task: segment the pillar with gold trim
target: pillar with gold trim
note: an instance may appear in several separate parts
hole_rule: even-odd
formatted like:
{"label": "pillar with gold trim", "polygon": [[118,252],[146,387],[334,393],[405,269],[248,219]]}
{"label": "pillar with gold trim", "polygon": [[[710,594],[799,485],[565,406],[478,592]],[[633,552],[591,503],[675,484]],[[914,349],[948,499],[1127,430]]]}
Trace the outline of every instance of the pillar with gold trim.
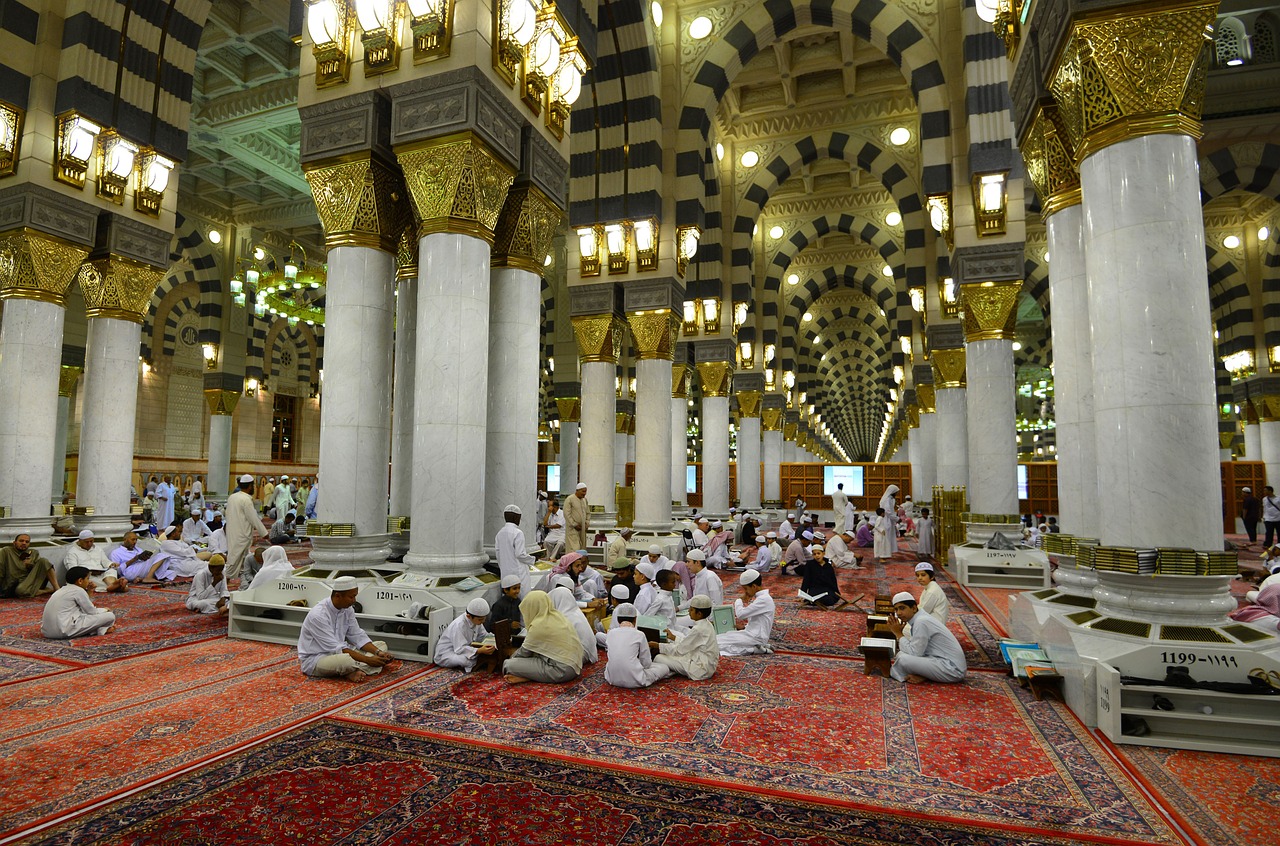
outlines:
{"label": "pillar with gold trim", "polygon": [[738,400],[737,467],[737,496],[741,509],[757,512],[761,507],[761,417],[765,386],[763,373],[747,371],[739,373],[734,377],[734,390]]}
{"label": "pillar with gold trim", "polygon": [[591,517],[590,528],[603,528],[616,518],[614,479],[616,420],[616,369],[627,324],[621,315],[621,295],[616,284],[608,282],[571,286],[569,306],[580,364],[581,384],[579,463],[579,484],[587,484],[587,498],[590,506],[601,508],[603,513]]}
{"label": "pillar with gold trim", "polygon": [[688,397],[693,371],[690,345],[686,342],[676,344],[672,368],[671,401],[671,496],[673,507],[687,507],[688,429]]}
{"label": "pillar with gold trim", "polygon": [[1251,400],[1258,416],[1259,456],[1251,460],[1262,460],[1266,466],[1266,478],[1274,487],[1280,479],[1280,376],[1265,376],[1250,382]]}
{"label": "pillar with gold trim", "polygon": [[674,355],[681,324],[684,287],[678,281],[669,278],[626,283],[623,287],[624,304],[636,358],[635,425],[635,511],[633,526],[642,534],[669,535],[672,528],[672,476],[673,452],[671,401]]}
{"label": "pillar with gold trim", "polygon": [[1104,317],[1093,321],[1094,410],[1102,543],[1144,547],[1167,546],[1214,549],[1222,542],[1215,382],[1209,293],[1204,278],[1204,234],[1197,160],[1206,77],[1213,53],[1212,30],[1219,3],[1182,1],[1105,10],[1076,18],[1049,81],[1079,162],[1090,314]]}
{"label": "pillar with gold trim", "polygon": [[918,425],[910,432],[913,499],[918,503],[929,501],[937,476],[937,451],[936,404],[932,367],[927,364],[913,366],[912,371],[918,409]]}
{"label": "pillar with gold trim", "polygon": [[66,459],[68,447],[69,422],[71,415],[71,400],[73,393],[83,371],[81,358],[81,365],[63,364],[60,369],[57,408],[57,421],[54,442],[54,457],[52,467],[51,502],[56,503],[61,501],[66,485]]}
{"label": "pillar with gold trim", "polygon": [[1054,413],[1056,429],[1057,483],[1060,523],[1067,531],[1080,536],[1097,537],[1101,520],[1098,497],[1092,353],[1088,287],[1085,263],[1084,223],[1079,176],[1073,147],[1060,110],[1052,101],[1038,106],[1022,145],[1027,171],[1042,199],[1048,238],[1050,295],[1054,306],[1051,324],[1054,366]]}
{"label": "pillar with gold trim", "polygon": [[[411,515],[413,499],[413,447],[415,423],[415,397],[417,338],[417,296],[418,254],[417,224],[405,203],[402,210],[403,221],[397,242],[395,280],[395,314],[391,430],[389,515],[398,517]],[[393,555],[403,555],[408,549],[408,540],[403,533],[395,533],[390,540]]]}
{"label": "pillar with gold trim", "polygon": [[763,396],[761,413],[763,477],[762,504],[781,502],[780,466],[783,456],[783,439],[785,399],[781,394],[770,393]]}
{"label": "pillar with gold trim", "polygon": [[229,491],[234,490],[230,477],[232,424],[234,413],[243,390],[243,377],[220,373],[206,374],[204,393],[210,416],[208,459],[206,478],[207,482],[204,497],[209,498],[227,496]]}
{"label": "pillar with gold trim", "polygon": [[702,513],[713,518],[727,518],[729,505],[729,401],[736,358],[736,346],[733,340],[727,338],[700,342],[694,345],[696,365],[702,389],[701,431],[702,437]]}
{"label": "pillar with gold trim", "polygon": [[520,526],[530,547],[537,542],[537,442],[539,415],[541,296],[541,275],[563,215],[563,195],[551,198],[551,187],[534,178],[560,159],[536,134],[525,134],[522,171],[508,193],[495,232],[489,302],[489,340],[487,430],[485,477],[484,533],[485,547],[492,547],[498,530],[505,524],[504,507],[516,503],[524,513]]}
{"label": "pillar with gold trim", "polygon": [[[312,560],[332,568],[359,568],[384,564],[391,552],[386,520],[389,491],[387,468],[390,457],[392,401],[393,339],[397,240],[403,226],[402,185],[386,150],[371,147],[346,157],[307,161],[307,149],[303,151],[304,167],[328,247],[325,342],[326,366],[319,449],[319,468],[325,479],[322,505],[325,522],[353,524],[353,536],[313,541]],[[384,120],[388,106],[374,98],[372,113]]]}
{"label": "pillar with gold trim", "polygon": [[85,300],[88,326],[76,497],[78,506],[94,508],[94,516],[89,522],[94,528],[108,532],[128,527],[139,370],[139,350],[142,324],[152,295],[168,266],[170,234],[114,213],[100,217],[97,246],[80,267],[76,279]]}
{"label": "pillar with gold trim", "polygon": [[[631,395],[629,380],[625,376],[617,375],[621,388],[615,402],[614,473],[614,484],[622,487],[626,487],[626,466],[631,460],[632,445],[634,441],[635,403]],[[625,373],[625,368],[620,365],[617,369],[618,374]]]}
{"label": "pillar with gold trim", "polygon": [[934,324],[928,328],[930,353],[930,359],[933,369],[935,402],[936,458],[937,485],[949,488],[967,486],[969,473],[967,404],[966,399],[966,371],[963,327],[959,323]]}
{"label": "pillar with gold trim", "polygon": [[576,382],[555,382],[556,402],[560,425],[559,432],[559,461],[560,475],[559,500],[563,505],[564,497],[574,492],[579,479],[579,429],[581,402],[580,396],[581,390],[580,384]]}
{"label": "pillar with gold trim", "polygon": [[784,413],[783,436],[783,463],[795,463],[800,460],[797,440],[799,433],[799,411],[795,409],[786,409]]}
{"label": "pillar with gold trim", "polygon": [[985,275],[1003,276],[1016,272],[1016,278],[974,281],[975,262],[966,257],[963,250],[957,251],[956,266],[961,279],[961,303],[964,313],[968,458],[968,493],[971,510],[994,514],[1014,514],[1019,512],[1017,480],[1016,384],[1012,344],[1014,340],[1018,298],[1022,285],[1023,243],[1000,244],[999,255],[984,254],[981,267]]}
{"label": "pillar with gold trim", "polygon": [[[65,302],[65,293],[93,242],[97,214],[34,186],[19,186],[0,195],[0,207],[9,221],[16,217],[23,225],[0,235],[0,299],[4,300],[4,318],[0,326],[0,410],[0,505],[8,509],[9,517],[0,524],[0,542],[22,533],[47,537],[50,532],[50,500],[43,480],[56,478],[57,493],[62,493],[62,468],[55,460]],[[67,229],[75,223],[81,236],[76,240],[40,231],[30,219],[32,207],[66,217]],[[137,349],[132,354],[136,367]]]}

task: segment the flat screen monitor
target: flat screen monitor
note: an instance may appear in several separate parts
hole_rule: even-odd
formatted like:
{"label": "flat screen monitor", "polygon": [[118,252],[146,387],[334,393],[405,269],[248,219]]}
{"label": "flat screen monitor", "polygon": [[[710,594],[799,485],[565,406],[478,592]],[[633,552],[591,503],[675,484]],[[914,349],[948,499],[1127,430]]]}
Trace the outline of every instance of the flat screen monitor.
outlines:
{"label": "flat screen monitor", "polygon": [[546,491],[558,493],[560,490],[560,464],[547,464],[547,472]]}
{"label": "flat screen monitor", "polygon": [[1017,466],[1017,476],[1018,496],[1020,500],[1029,500],[1029,491],[1027,467],[1021,464]]}
{"label": "flat screen monitor", "polygon": [[824,478],[823,494],[830,496],[836,492],[838,484],[843,484],[843,492],[850,497],[860,496],[864,495],[863,467],[859,465],[826,465],[823,470]]}
{"label": "flat screen monitor", "polygon": [[696,465],[689,464],[686,470],[686,494],[697,493],[697,482]]}

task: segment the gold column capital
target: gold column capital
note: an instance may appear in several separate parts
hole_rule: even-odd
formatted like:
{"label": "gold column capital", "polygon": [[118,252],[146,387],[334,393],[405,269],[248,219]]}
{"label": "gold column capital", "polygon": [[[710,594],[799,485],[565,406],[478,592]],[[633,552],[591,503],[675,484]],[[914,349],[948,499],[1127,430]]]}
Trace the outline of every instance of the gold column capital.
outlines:
{"label": "gold column capital", "polygon": [[727,397],[730,392],[733,368],[730,362],[714,361],[696,363],[704,397]]}
{"label": "gold column capital", "polygon": [[509,188],[494,233],[494,247],[491,262],[493,266],[514,267],[542,276],[546,258],[550,253],[555,234],[559,231],[563,213],[545,194],[531,183],[523,182]]}
{"label": "gold column capital", "polygon": [[569,422],[575,423],[580,421],[580,415],[581,409],[579,397],[557,397],[555,401],[557,406],[559,417],[562,423]]}
{"label": "gold column capital", "polygon": [[965,338],[968,343],[985,340],[1011,340],[1015,339],[1016,308],[1023,280],[1008,280],[997,282],[968,283],[961,285],[961,306],[964,312],[964,324]]}
{"label": "gold column capital", "polygon": [[916,386],[917,402],[922,413],[932,413],[936,410],[935,387],[931,384]]}
{"label": "gold column capital", "polygon": [[65,307],[65,293],[90,250],[33,229],[23,228],[0,234],[0,299],[31,299]]}
{"label": "gold column capital", "polygon": [[683,363],[672,366],[672,399],[678,398],[683,399],[687,398],[692,375],[692,366]]}
{"label": "gold column capital", "polygon": [[308,166],[304,169],[324,232],[326,247],[358,246],[376,249],[395,254],[405,215],[399,205],[402,200],[401,180],[393,167],[366,152],[353,157]]}
{"label": "gold column capital", "polygon": [[912,403],[907,406],[906,411],[909,428],[919,428],[921,411],[918,404]]}
{"label": "gold column capital", "polygon": [[495,231],[510,187],[516,174],[475,132],[465,131],[398,149],[396,153],[416,215],[420,220],[419,237],[435,233],[452,233],[465,234],[493,243]]}
{"label": "gold column capital", "polygon": [[791,442],[795,442],[798,434],[798,423],[784,423],[783,429],[784,435],[784,440]]}
{"label": "gold column capital", "polygon": [[228,416],[233,415],[242,392],[217,389],[206,389],[204,393],[205,399],[211,415]]}
{"label": "gold column capital", "polygon": [[83,368],[75,366],[62,365],[60,370],[59,379],[59,396],[64,397],[71,397],[75,386],[82,372]]}
{"label": "gold column capital", "polygon": [[1207,73],[1213,52],[1212,27],[1218,12],[1219,0],[1183,0],[1104,10],[1077,18],[1048,86],[1060,105],[1078,160],[1125,139],[1154,134],[1185,134],[1199,140],[1203,132],[1200,124]]}
{"label": "gold column capital", "polygon": [[102,258],[91,259],[80,265],[76,278],[86,303],[86,318],[110,318],[143,324],[152,294],[166,271],[121,256],[109,255]]}
{"label": "gold column capital", "polygon": [[1082,202],[1079,172],[1075,160],[1074,149],[1065,127],[1060,109],[1056,103],[1049,102],[1037,106],[1028,134],[1022,145],[1022,151],[1028,174],[1034,185],[1037,193],[1043,200],[1043,217],[1048,217],[1060,210]]}
{"label": "gold column capital", "polygon": [[931,354],[931,359],[934,371],[934,388],[966,388],[966,364],[965,351],[962,347],[958,349],[934,349]]}
{"label": "gold column capital", "polygon": [[628,434],[632,433],[633,415],[626,412],[615,412],[615,434]]}
{"label": "gold column capital", "polygon": [[769,408],[767,407],[762,409],[761,413],[762,421],[762,429],[765,431],[774,431],[781,432],[784,428],[784,408]]}
{"label": "gold column capital", "polygon": [[1220,432],[1219,435],[1221,449],[1229,449],[1234,441],[1236,433],[1235,431],[1231,431],[1227,432]]}
{"label": "gold column capital", "polygon": [[607,362],[616,363],[621,353],[623,333],[626,329],[626,324],[613,313],[591,315],[579,315],[571,318],[580,361],[584,363],[597,362]]}
{"label": "gold column capital", "polygon": [[1251,398],[1258,415],[1259,422],[1275,422],[1280,421],[1280,395],[1259,395]]}
{"label": "gold column capital", "polygon": [[671,309],[657,309],[627,313],[627,318],[634,342],[637,360],[672,360],[683,318]]}
{"label": "gold column capital", "polygon": [[740,418],[761,418],[761,406],[763,399],[763,392],[756,390],[745,390],[736,392],[736,396],[738,400],[738,413]]}
{"label": "gold column capital", "polygon": [[396,280],[416,280],[418,276],[418,240],[416,236],[416,226],[412,223],[411,216],[405,215],[411,219],[405,221],[401,227],[396,246]]}

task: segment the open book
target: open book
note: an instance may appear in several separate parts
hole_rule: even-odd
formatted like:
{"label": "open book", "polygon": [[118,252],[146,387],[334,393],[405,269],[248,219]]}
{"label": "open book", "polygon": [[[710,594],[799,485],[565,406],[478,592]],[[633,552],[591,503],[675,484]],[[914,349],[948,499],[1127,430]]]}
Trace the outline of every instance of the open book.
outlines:
{"label": "open book", "polygon": [[803,600],[815,604],[822,598],[828,595],[828,592],[821,593],[815,596],[809,594],[802,590],[798,590],[798,597]]}
{"label": "open book", "polygon": [[892,638],[863,637],[860,642],[860,648],[864,650],[873,649],[888,649],[890,656],[896,653],[897,642]]}

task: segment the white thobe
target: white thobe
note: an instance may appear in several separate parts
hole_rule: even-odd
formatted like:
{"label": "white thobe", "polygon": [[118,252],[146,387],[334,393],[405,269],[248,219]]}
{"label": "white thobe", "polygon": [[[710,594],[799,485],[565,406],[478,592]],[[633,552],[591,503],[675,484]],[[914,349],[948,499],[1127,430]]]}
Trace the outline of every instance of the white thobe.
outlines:
{"label": "white thobe", "polygon": [[660,654],[654,659],[656,663],[668,666],[673,672],[687,677],[693,680],[704,680],[712,677],[717,670],[720,651],[715,629],[709,616],[696,622],[683,633],[677,632],[677,640],[659,645]]}
{"label": "white thobe", "polygon": [[208,549],[209,553],[227,555],[228,551],[228,544],[226,534],[225,527],[222,527],[209,533]]}
{"label": "white thobe", "polygon": [[434,656],[434,663],[441,667],[461,669],[470,672],[474,669],[477,658],[477,649],[471,643],[483,641],[488,634],[483,624],[476,625],[471,622],[467,614],[463,613],[458,616],[446,627],[437,640]]}
{"label": "white thobe", "polygon": [[878,516],[874,525],[874,539],[873,554],[878,558],[887,558],[891,557],[893,550],[890,544],[890,534],[893,529],[893,524],[887,516]]}
{"label": "white thobe", "polygon": [[665,619],[669,628],[675,625],[677,615],[676,608],[671,592],[655,588],[653,601],[645,613],[649,616],[661,617]]}
{"label": "white thobe", "polygon": [[619,533],[614,533],[609,536],[609,541],[604,559],[606,563],[610,563],[618,558],[627,557],[626,541]]}
{"label": "white thobe", "polygon": [[949,616],[949,603],[941,586],[935,581],[930,581],[928,585],[924,588],[918,601],[919,610],[926,612],[931,616],[945,625]]}
{"label": "white thobe", "polygon": [[789,520],[784,520],[777,529],[777,533],[779,540],[785,540],[789,541],[794,539],[796,531]]}
{"label": "white thobe", "polygon": [[757,548],[756,554],[752,560],[746,564],[746,567],[764,572],[768,572],[772,568],[773,560],[769,546],[762,546]]}
{"label": "white thobe", "polygon": [[[708,597],[714,606],[723,604],[723,584],[717,573],[705,567],[694,576],[692,596],[704,595]],[[687,606],[687,601],[683,604]]]}
{"label": "white thobe", "polygon": [[546,533],[545,542],[549,547],[557,543],[563,544],[565,540],[565,520],[563,511],[558,509],[555,514],[548,515],[546,519],[547,535]]}
{"label": "white thobe", "polygon": [[768,548],[771,562],[781,562],[784,552],[782,547],[776,540],[768,544]]}
{"label": "white thobe", "polygon": [[206,536],[212,535],[212,532],[204,521],[189,517],[183,523],[181,531],[181,539],[189,543],[197,541]]}
{"label": "white thobe", "polygon": [[656,586],[651,582],[647,582],[641,586],[633,603],[636,606],[638,615],[645,615],[649,614],[655,600],[657,591]]}
{"label": "white thobe", "polygon": [[112,561],[107,556],[102,545],[96,543],[86,551],[74,543],[68,547],[63,559],[64,573],[73,567],[82,566],[90,571],[90,577],[94,585],[95,592],[106,592],[107,588],[105,579],[110,578],[118,578],[118,573]]}
{"label": "white thobe", "polygon": [[692,542],[695,547],[702,548],[709,542],[709,537],[706,533],[699,529],[694,529],[692,532]]}
{"label": "white thobe", "polygon": [[274,490],[271,499],[271,504],[275,509],[276,512],[275,519],[282,520],[294,504],[292,492],[289,486],[284,483],[279,483]]}
{"label": "white thobe", "polygon": [[173,485],[163,481],[157,486],[155,494],[157,502],[157,511],[154,515],[156,525],[162,528],[168,527],[173,522],[175,515],[175,502],[177,491]]}
{"label": "white thobe", "polygon": [[302,672],[311,676],[317,663],[323,658],[343,652],[346,647],[357,650],[371,642],[371,638],[360,628],[353,608],[337,609],[330,598],[326,598],[308,611],[299,634],[298,653]]}
{"label": "white thobe", "polygon": [[754,654],[769,650],[769,641],[776,612],[775,602],[766,588],[758,592],[749,604],[744,604],[740,598],[734,601],[735,618],[747,621],[745,629],[719,634],[718,641],[721,655],[728,656]]}
{"label": "white thobe", "polygon": [[856,556],[851,552],[841,536],[837,534],[828,540],[825,547],[825,558],[838,567],[845,567],[856,563]]}
{"label": "white thobe", "polygon": [[896,498],[893,493],[886,492],[879,502],[879,507],[884,509],[887,522],[886,536],[890,555],[898,551],[896,512]]}
{"label": "white thobe", "polygon": [[241,588],[251,590],[276,580],[292,575],[295,569],[292,563],[286,559],[283,563],[274,563],[265,565],[258,569],[248,584]]}
{"label": "white thobe", "polygon": [[838,534],[844,530],[847,518],[846,511],[849,501],[849,497],[842,491],[838,490],[832,494],[833,509],[835,513],[835,532]]}
{"label": "white thobe", "polygon": [[196,573],[190,587],[186,601],[186,606],[189,610],[198,611],[203,614],[213,614],[217,612],[217,606],[220,599],[228,595],[225,577],[214,585],[210,571],[207,568]]}
{"label": "white thobe", "polygon": [[609,654],[605,670],[605,681],[612,685],[625,688],[637,688],[646,687],[671,674],[671,668],[664,664],[655,664],[652,659],[648,642],[643,633],[631,626],[612,625],[607,635],[606,644]]}
{"label": "white thobe", "polygon": [[84,589],[73,583],[61,587],[49,597],[42,612],[41,633],[43,637],[54,639],[67,639],[105,633],[107,628],[114,624],[115,616],[112,612],[95,607]]}
{"label": "white thobe", "polygon": [[934,528],[932,518],[922,517],[916,520],[917,542],[917,554],[932,556],[935,554],[934,537]]}
{"label": "white thobe", "polygon": [[526,542],[524,534],[518,524],[506,523],[497,533],[495,539],[496,555],[500,573],[503,577],[513,575],[521,578],[522,588],[522,596],[531,589],[530,568],[536,560],[526,551]]}
{"label": "white thobe", "polygon": [[845,528],[852,532],[856,531],[857,523],[857,512],[853,502],[849,501],[846,505],[843,514],[844,523],[843,524]]}
{"label": "white thobe", "polygon": [[587,602],[597,598],[604,598],[607,594],[607,588],[602,575],[589,565],[579,576],[577,584],[574,589],[575,600],[583,602]]}
{"label": "white thobe", "polygon": [[890,675],[899,681],[905,681],[908,675],[915,674],[935,682],[958,682],[964,680],[967,664],[963,650],[955,637],[944,624],[922,610],[918,610],[911,620],[910,630],[899,639],[898,652]]}
{"label": "white thobe", "polygon": [[255,506],[253,498],[245,491],[237,491],[228,498],[225,510],[225,531],[228,547],[226,571],[227,578],[238,578],[245,558],[249,553],[255,538],[267,536],[267,531]]}
{"label": "white thobe", "polygon": [[655,568],[655,572],[660,572],[663,570],[669,570],[673,569],[671,560],[666,555],[660,555],[655,562],[650,555],[646,554],[642,561],[650,563]]}

